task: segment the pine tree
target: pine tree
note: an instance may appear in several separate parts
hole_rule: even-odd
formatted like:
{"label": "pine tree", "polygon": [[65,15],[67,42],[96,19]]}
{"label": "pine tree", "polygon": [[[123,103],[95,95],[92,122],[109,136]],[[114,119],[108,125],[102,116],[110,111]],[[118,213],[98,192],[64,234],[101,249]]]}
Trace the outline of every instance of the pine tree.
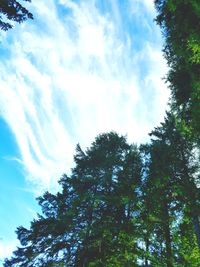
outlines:
{"label": "pine tree", "polygon": [[[15,0],[1,0],[0,3],[0,29],[6,31],[9,29],[11,29],[13,26],[11,22],[13,21],[16,22],[21,23],[26,20],[29,19],[33,19],[33,15],[23,6],[17,1]],[[31,0],[23,0],[26,1],[31,2]]]}
{"label": "pine tree", "polygon": [[[193,141],[188,139],[176,126],[176,117],[172,114],[168,113],[164,123],[162,123],[161,127],[157,127],[150,135],[153,137],[152,144],[155,150],[155,145],[159,147],[160,150],[155,151],[154,155],[156,165],[152,167],[153,161],[151,155],[151,162],[150,171],[154,171],[153,178],[153,186],[148,186],[148,191],[152,188],[157,190],[157,195],[159,196],[160,200],[152,196],[149,197],[159,206],[164,199],[166,208],[161,207],[165,215],[165,229],[163,232],[165,233],[166,253],[166,259],[171,259],[171,263],[179,260],[171,255],[177,255],[178,259],[179,250],[173,251],[172,247],[177,248],[174,239],[174,235],[176,231],[180,231],[182,221],[187,217],[189,221],[189,226],[194,225],[191,230],[196,237],[196,241],[194,243],[194,250],[198,250],[198,245],[200,252],[199,239],[199,194],[200,192],[198,187],[199,181],[199,169],[198,150],[196,150],[196,145]],[[200,259],[200,254],[198,251],[197,258],[198,264]],[[158,188],[156,189],[156,183],[158,183]],[[169,264],[166,266],[174,266]],[[154,212],[157,209],[153,208]]]}
{"label": "pine tree", "polygon": [[114,266],[137,266],[138,253],[137,240],[137,217],[138,209],[137,202],[142,166],[139,152],[136,146],[127,144],[126,140],[123,136],[119,136],[115,133],[111,133],[99,135],[95,140],[91,147],[84,152],[78,144],[74,159],[76,164],[70,176],[64,175],[60,181],[62,190],[55,195],[48,192],[38,199],[43,213],[35,220],[31,224],[30,230],[20,226],[17,230],[18,237],[21,243],[21,247],[14,252],[14,256],[10,260],[6,259],[4,266],[39,266]]}
{"label": "pine tree", "polygon": [[189,133],[196,139],[200,140],[200,93],[200,30],[199,32],[200,24],[200,4],[199,0],[155,0],[155,4],[158,14],[156,21],[160,25],[165,41],[164,50],[164,55],[167,60],[169,67],[169,71],[167,77],[171,91],[173,101],[172,106],[179,115],[181,119],[182,129],[183,132]]}

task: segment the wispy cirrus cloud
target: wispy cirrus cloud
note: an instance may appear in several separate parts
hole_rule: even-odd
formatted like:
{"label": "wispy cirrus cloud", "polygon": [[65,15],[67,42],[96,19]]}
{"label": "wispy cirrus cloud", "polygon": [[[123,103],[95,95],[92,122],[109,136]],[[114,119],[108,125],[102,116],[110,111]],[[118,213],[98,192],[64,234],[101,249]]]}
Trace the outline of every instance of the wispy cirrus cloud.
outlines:
{"label": "wispy cirrus cloud", "polygon": [[[115,130],[122,134],[127,134],[129,141],[134,142],[141,142],[146,140],[148,132],[162,120],[164,114],[169,93],[162,79],[166,71],[166,65],[161,52],[161,40],[159,30],[152,22],[154,14],[152,7],[152,1],[127,1],[123,8],[118,1],[98,1],[75,1],[65,0],[55,1],[51,0],[47,2],[36,0],[32,4],[35,20],[17,27],[12,33],[11,42],[7,44],[7,39],[2,40],[8,47],[1,46],[5,54],[0,63],[0,114],[9,125],[13,133],[20,151],[20,161],[26,172],[28,180],[38,187],[49,189],[55,187],[56,182],[62,173],[70,170],[73,165],[73,155],[76,143],[80,142],[83,147],[89,146],[96,135],[106,131]],[[141,14],[145,14],[141,19]]]}

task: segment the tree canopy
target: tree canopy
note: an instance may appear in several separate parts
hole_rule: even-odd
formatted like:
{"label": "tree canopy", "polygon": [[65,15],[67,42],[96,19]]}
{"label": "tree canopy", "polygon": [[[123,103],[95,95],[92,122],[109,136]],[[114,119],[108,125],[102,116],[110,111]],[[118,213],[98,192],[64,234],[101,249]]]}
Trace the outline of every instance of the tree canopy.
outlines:
{"label": "tree canopy", "polygon": [[165,122],[151,133],[152,139],[151,143],[140,147],[128,144],[126,138],[113,132],[97,136],[91,147],[84,152],[78,144],[74,158],[76,164],[72,171],[71,175],[63,175],[59,182],[62,189],[56,194],[46,193],[37,199],[43,212],[31,224],[30,228],[18,227],[17,232],[21,245],[14,253],[14,257],[5,260],[4,267],[27,266],[76,266],[85,267],[100,266],[104,267],[139,266],[165,266],[169,267],[176,266],[186,266],[197,267],[200,262],[199,197],[200,191],[197,185],[199,181],[199,165],[193,163],[193,143],[185,143],[184,137],[175,127],[174,117],[169,114]]}
{"label": "tree canopy", "polygon": [[[28,19],[33,19],[33,15],[22,5],[18,1],[14,0],[1,0],[0,3],[0,29],[6,31],[9,29],[13,28],[12,21],[16,22],[21,23]],[[31,0],[25,0],[23,1],[30,2],[31,2]]]}
{"label": "tree canopy", "polygon": [[196,139],[200,140],[200,30],[200,4],[199,0],[155,0],[155,4],[158,14],[156,21],[160,26],[165,39],[164,54],[165,57],[169,66],[169,71],[166,79],[169,83],[169,87],[171,88],[172,100],[173,100],[172,107],[176,110],[177,114],[181,119],[183,131],[188,132]]}

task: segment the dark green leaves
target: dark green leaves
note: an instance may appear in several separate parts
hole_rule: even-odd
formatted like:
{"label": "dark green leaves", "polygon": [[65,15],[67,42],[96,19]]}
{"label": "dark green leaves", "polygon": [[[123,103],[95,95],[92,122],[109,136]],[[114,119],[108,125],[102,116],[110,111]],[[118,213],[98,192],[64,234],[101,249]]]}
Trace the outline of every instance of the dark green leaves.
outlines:
{"label": "dark green leaves", "polygon": [[[193,155],[194,143],[188,140],[176,126],[176,117],[170,113],[160,127],[155,128],[151,135],[152,139],[150,144],[141,146],[140,150],[134,145],[129,145],[124,137],[113,132],[106,134],[99,135],[88,149],[84,152],[78,144],[75,157],[75,165],[70,176],[64,175],[60,180],[61,190],[56,194],[46,193],[37,199],[42,209],[42,215],[31,222],[30,229],[19,227],[16,232],[22,246],[15,251],[13,256],[10,260],[6,259],[4,266],[16,267],[21,266],[32,267],[49,266],[100,266],[104,267],[127,266],[168,266],[191,266],[193,260],[195,264],[199,261],[200,255],[198,250],[199,226],[199,196],[198,181],[199,166]],[[190,250],[187,244],[191,245]]]}
{"label": "dark green leaves", "polygon": [[40,205],[42,209],[43,216],[40,215],[38,219],[33,221],[29,230],[22,227],[18,228],[17,233],[22,247],[17,250],[14,257],[10,260],[6,260],[5,266],[15,266],[19,263],[29,266],[63,266],[90,266],[135,266],[137,257],[137,241],[134,233],[136,229],[134,225],[138,208],[137,203],[137,197],[139,193],[140,179],[142,171],[142,166],[139,152],[136,146],[128,145],[125,137],[112,133],[99,135],[88,149],[84,153],[79,145],[77,146],[75,158],[76,166],[73,168],[71,176],[64,175],[60,181],[62,188],[61,192],[54,195],[48,192],[38,199]]}
{"label": "dark green leaves", "polygon": [[199,108],[200,98],[200,30],[200,2],[197,0],[156,0],[155,3],[158,13],[156,21],[161,27],[165,40],[164,50],[164,55],[170,68],[167,77],[171,91],[173,103],[173,106],[180,117],[183,124],[187,125],[188,129],[192,129],[191,133],[195,139],[199,140],[200,132]]}

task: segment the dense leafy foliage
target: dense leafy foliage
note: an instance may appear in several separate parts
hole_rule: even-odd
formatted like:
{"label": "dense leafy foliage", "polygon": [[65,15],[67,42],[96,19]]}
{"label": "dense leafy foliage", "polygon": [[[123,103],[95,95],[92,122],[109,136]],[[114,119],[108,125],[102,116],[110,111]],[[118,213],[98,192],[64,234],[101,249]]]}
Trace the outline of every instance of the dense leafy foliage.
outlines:
{"label": "dense leafy foliage", "polygon": [[14,252],[14,256],[10,260],[6,259],[4,266],[81,266],[107,266],[111,267],[132,266],[186,266],[197,267],[200,262],[199,243],[200,232],[199,223],[199,196],[200,192],[198,188],[199,179],[198,164],[194,163],[193,143],[185,142],[184,137],[175,127],[175,118],[169,114],[165,122],[151,133],[152,139],[151,143],[138,148],[134,145],[129,145],[124,137],[112,132],[98,136],[92,146],[84,152],[78,144],[74,159],[76,164],[70,176],[65,175],[60,179],[61,191],[54,195],[48,192],[38,199],[43,213],[31,223],[30,230],[19,226],[17,234],[22,246]]}
{"label": "dense leafy foliage", "polygon": [[[150,147],[151,158],[150,156],[149,180],[146,186],[147,192],[150,191],[149,198],[154,204],[151,208],[151,214],[160,222],[159,226],[161,229],[158,237],[163,236],[160,240],[164,241],[166,264],[168,266],[198,266],[200,259],[198,254],[192,255],[192,252],[190,252],[191,261],[184,261],[181,254],[181,249],[178,244],[177,233],[180,233],[187,217],[188,224],[193,227],[193,235],[196,235],[196,241],[195,250],[200,249],[200,242],[199,207],[200,191],[198,187],[200,181],[199,178],[199,169],[198,152],[194,143],[188,140],[182,132],[176,128],[176,118],[171,114],[170,113],[160,127],[156,128],[151,134],[152,138],[152,143]],[[188,254],[187,250],[183,254],[184,255]],[[182,232],[183,235],[187,234]]]}
{"label": "dense leafy foliage", "polygon": [[13,259],[6,261],[5,266],[36,266],[121,266],[135,263],[137,251],[136,238],[137,235],[133,235],[136,231],[134,224],[134,216],[133,211],[138,209],[136,200],[138,193],[139,181],[141,174],[141,162],[137,148],[134,146],[128,145],[124,137],[120,137],[114,133],[98,136],[90,148],[84,153],[78,145],[75,157],[76,166],[73,170],[71,176],[64,175],[60,181],[62,189],[57,195],[53,195],[48,192],[38,199],[44,213],[38,219],[32,222],[30,230],[20,227],[17,231],[18,237],[24,247],[17,250]]}
{"label": "dense leafy foliage", "polygon": [[173,101],[173,107],[181,118],[182,130],[185,131],[200,141],[200,30],[200,4],[199,0],[155,0],[155,4],[158,12],[157,22],[161,27],[165,40],[164,54],[170,67],[167,79],[171,90]]}
{"label": "dense leafy foliage", "polygon": [[[15,0],[1,0],[0,3],[0,29],[6,31],[12,27],[11,21],[14,21],[20,23],[28,19],[33,19],[33,15],[23,6],[17,1]],[[26,1],[31,2],[31,0],[23,0]]]}

